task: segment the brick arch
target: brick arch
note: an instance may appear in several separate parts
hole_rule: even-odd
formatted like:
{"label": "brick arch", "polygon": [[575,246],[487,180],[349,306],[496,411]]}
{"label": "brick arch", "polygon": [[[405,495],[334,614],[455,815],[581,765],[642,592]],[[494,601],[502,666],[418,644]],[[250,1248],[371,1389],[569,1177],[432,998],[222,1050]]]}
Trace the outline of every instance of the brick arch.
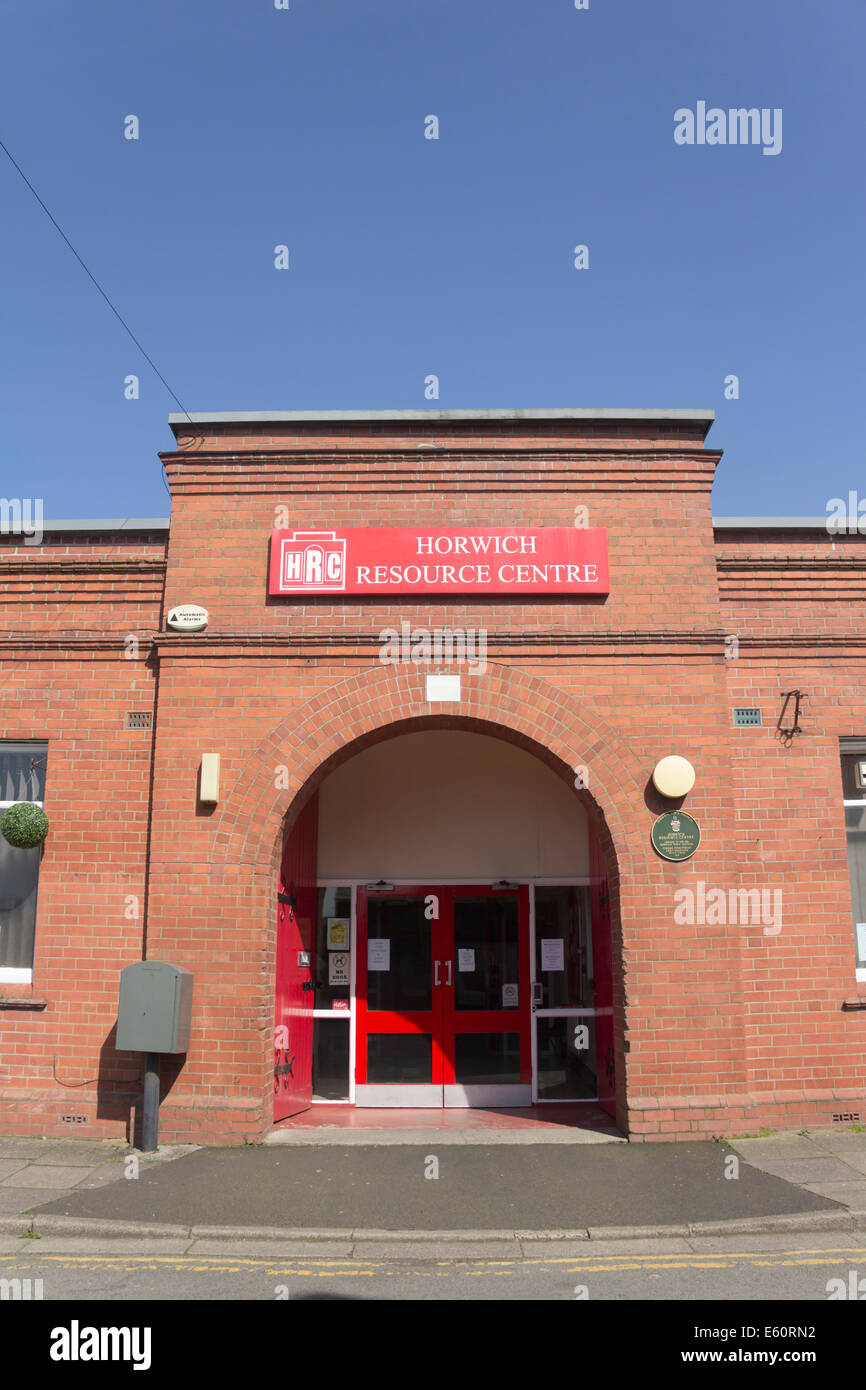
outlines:
{"label": "brick arch", "polygon": [[[285,831],[313,791],[340,762],[380,740],[421,729],[440,728],[478,732],[502,738],[537,756],[573,786],[575,767],[584,763],[588,769],[589,791],[576,791],[598,829],[611,878],[617,882],[630,864],[638,837],[645,836],[641,813],[647,769],[602,716],[550,682],[509,667],[491,664],[483,677],[464,676],[459,712],[433,712],[426,698],[424,668],[382,665],[347,677],[318,694],[272,729],[247,761],[225,802],[216,833],[211,869],[218,875],[243,867],[263,890],[275,880]],[[276,789],[276,769],[287,766],[289,787]]]}

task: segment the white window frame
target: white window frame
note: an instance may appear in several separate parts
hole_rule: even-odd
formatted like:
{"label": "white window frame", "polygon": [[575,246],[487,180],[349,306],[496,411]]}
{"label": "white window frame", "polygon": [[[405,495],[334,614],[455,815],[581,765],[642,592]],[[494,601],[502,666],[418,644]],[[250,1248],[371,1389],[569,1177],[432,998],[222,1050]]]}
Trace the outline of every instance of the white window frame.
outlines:
{"label": "white window frame", "polygon": [[311,1105],[346,1105],[355,1103],[355,1064],[356,1030],[354,1025],[356,988],[355,980],[356,964],[356,908],[358,883],[368,880],[334,879],[317,879],[316,888],[348,888],[350,892],[350,965],[349,1008],[344,1010],[314,1008],[312,1012],[313,1020],[324,1019],[335,1022],[345,1020],[350,1029],[349,1038],[349,1100],[311,1096]]}
{"label": "white window frame", "polygon": [[[598,1093],[595,1097],[543,1097],[538,1094],[538,1057],[537,1020],[544,1018],[573,1017],[595,1018],[613,1014],[613,1006],[589,1009],[576,1006],[562,1006],[534,1010],[532,1016],[531,1041],[532,1063],[532,1105],[599,1105]],[[535,887],[561,886],[591,889],[592,881],[588,876],[568,879],[536,879],[529,884],[530,902],[530,970],[531,988],[536,982],[536,918]]]}
{"label": "white window frame", "polygon": [[[31,984],[33,979],[33,968],[0,966],[0,984]],[[0,816],[11,806],[23,804],[21,799],[5,801],[0,800]],[[41,800],[26,804],[34,804],[42,808],[44,804]],[[34,955],[35,953],[35,936],[36,924],[34,921]],[[38,874],[37,876],[37,896],[38,894]]]}
{"label": "white window frame", "polygon": [[[866,738],[844,737],[839,739],[840,751],[840,770],[841,770],[841,756],[866,755]],[[856,807],[862,807],[866,802],[866,790],[862,798],[843,798],[843,808]],[[866,983],[866,966],[855,965],[855,978],[858,983]],[[852,922],[855,932],[855,953],[857,948],[856,943],[856,931],[858,923]],[[853,906],[853,893],[852,895],[852,908]],[[855,954],[855,962],[857,958]]]}

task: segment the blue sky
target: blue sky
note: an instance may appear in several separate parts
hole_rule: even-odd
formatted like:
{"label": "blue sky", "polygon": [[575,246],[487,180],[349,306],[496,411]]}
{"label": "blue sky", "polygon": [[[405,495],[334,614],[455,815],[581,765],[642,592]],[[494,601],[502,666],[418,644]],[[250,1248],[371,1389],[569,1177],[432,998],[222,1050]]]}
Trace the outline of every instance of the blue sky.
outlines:
{"label": "blue sky", "polygon": [[[187,410],[653,407],[716,409],[709,444],[725,451],[713,495],[716,515],[824,515],[828,498],[864,488],[864,185],[862,89],[866,9],[860,0],[746,0],[591,0],[585,12],[566,0],[292,0],[286,12],[269,0],[45,0],[6,4],[0,8],[0,136]],[[3,496],[42,496],[46,518],[168,514],[157,451],[173,447],[166,416],[176,408],[2,153],[2,361],[0,403]],[[756,145],[676,145],[673,112],[697,106],[782,108],[782,152],[768,156]],[[274,269],[275,245],[289,245],[289,270]],[[574,270],[575,245],[589,245],[589,269]],[[140,399],[124,399],[124,378],[139,375]],[[138,115],[140,139],[124,140],[124,118]],[[427,375],[440,377],[439,400],[424,399]],[[424,139],[425,116],[439,118],[439,140]],[[739,400],[724,399],[727,375],[739,376]]]}

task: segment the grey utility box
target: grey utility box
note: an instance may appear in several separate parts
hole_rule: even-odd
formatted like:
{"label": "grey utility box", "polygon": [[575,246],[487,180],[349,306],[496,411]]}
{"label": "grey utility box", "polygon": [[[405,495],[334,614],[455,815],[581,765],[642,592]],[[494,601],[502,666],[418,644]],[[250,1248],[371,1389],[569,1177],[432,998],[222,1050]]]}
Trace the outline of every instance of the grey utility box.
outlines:
{"label": "grey utility box", "polygon": [[121,971],[116,1040],[116,1050],[152,1053],[185,1053],[189,1047],[193,978],[192,971],[163,962],[150,960],[134,962]]}

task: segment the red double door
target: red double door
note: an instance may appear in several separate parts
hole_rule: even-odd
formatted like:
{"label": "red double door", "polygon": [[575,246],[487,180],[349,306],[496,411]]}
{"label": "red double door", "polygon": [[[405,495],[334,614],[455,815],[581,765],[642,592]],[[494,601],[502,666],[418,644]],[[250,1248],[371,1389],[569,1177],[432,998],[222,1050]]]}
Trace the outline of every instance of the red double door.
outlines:
{"label": "red double door", "polygon": [[524,887],[412,886],[384,890],[358,889],[356,992],[356,1104],[363,1106],[515,1106],[531,1104],[532,1086],[528,888]]}

